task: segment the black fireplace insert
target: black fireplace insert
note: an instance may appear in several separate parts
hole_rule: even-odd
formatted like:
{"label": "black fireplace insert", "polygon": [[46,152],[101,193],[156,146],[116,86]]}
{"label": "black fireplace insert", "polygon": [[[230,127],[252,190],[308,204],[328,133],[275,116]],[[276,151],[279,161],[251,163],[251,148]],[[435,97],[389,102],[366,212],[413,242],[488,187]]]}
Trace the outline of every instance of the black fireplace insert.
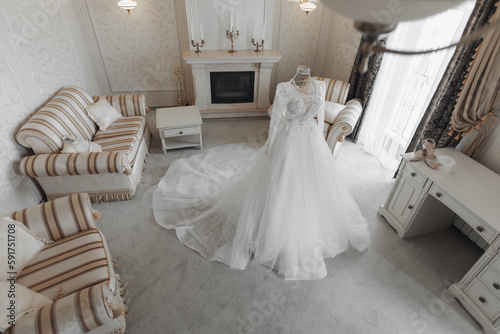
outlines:
{"label": "black fireplace insert", "polygon": [[254,86],[255,72],[251,71],[239,71],[237,72],[210,72],[211,98],[212,104],[222,104],[245,103],[252,103],[254,99]]}

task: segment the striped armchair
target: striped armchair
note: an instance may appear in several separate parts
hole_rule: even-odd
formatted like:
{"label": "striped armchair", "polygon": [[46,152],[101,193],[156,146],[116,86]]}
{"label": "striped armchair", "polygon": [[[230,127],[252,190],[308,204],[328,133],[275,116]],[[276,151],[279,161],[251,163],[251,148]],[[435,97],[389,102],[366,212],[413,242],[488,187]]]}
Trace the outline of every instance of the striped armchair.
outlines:
{"label": "striped armchair", "polygon": [[[62,90],[23,125],[16,135],[16,140],[22,145],[33,150],[34,154],[21,160],[19,170],[25,176],[36,178],[49,200],[81,192],[87,192],[93,202],[131,199],[142,176],[145,164],[151,134],[146,119],[147,106],[143,95],[121,95],[92,97],[83,89],[76,87],[69,87]],[[124,116],[113,123],[104,131],[100,130],[87,114],[86,107],[99,100],[104,98]],[[63,136],[70,136],[100,144],[103,152],[85,153],[61,153],[63,146]]]}
{"label": "striped armchair", "polygon": [[42,248],[18,274],[16,283],[28,288],[49,298],[54,302],[19,317],[14,327],[10,327],[5,333],[14,334],[35,333],[39,334],[48,333],[52,334],[107,333],[120,334],[125,332],[125,316],[126,308],[122,295],[123,295],[104,236],[96,227],[94,220],[99,214],[92,210],[88,194],[80,193],[21,210],[10,214],[11,218],[24,224],[32,233],[53,242]]}
{"label": "striped armchair", "polygon": [[340,148],[345,139],[353,130],[362,112],[362,105],[360,99],[353,99],[347,102],[347,97],[350,87],[349,83],[324,77],[311,77],[314,79],[325,82],[326,86],[326,94],[325,101],[332,102],[337,104],[346,105],[342,108],[331,107],[327,104],[325,109],[324,128],[324,136],[333,154],[334,158],[336,158]]}

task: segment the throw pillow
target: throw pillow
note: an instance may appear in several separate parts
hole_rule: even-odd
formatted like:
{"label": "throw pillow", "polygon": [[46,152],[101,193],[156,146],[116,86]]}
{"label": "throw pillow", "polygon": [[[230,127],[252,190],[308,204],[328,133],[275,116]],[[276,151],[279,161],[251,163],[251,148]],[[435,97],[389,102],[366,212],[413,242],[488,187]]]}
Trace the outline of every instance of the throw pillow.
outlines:
{"label": "throw pillow", "polygon": [[0,281],[0,307],[0,332],[3,332],[11,326],[24,315],[32,311],[53,303],[51,299],[24,286],[20,284],[15,283],[15,280],[11,280],[7,281]]}
{"label": "throw pillow", "polygon": [[118,119],[123,117],[116,109],[111,106],[109,102],[105,99],[100,99],[100,100],[91,105],[86,108],[86,110],[90,118],[98,125],[100,130],[104,131],[114,122]]}
{"label": "throw pillow", "polygon": [[13,273],[19,274],[21,271],[37,253],[51,241],[45,239],[37,236],[33,233],[23,224],[8,217],[0,217],[0,280],[4,281]]}
{"label": "throw pillow", "polygon": [[325,122],[332,124],[334,123],[336,119],[339,114],[346,106],[342,104],[336,103],[335,102],[325,101]]}
{"label": "throw pillow", "polygon": [[85,140],[71,137],[67,136],[63,136],[63,149],[60,153],[70,153],[93,152],[102,152],[102,148],[101,145]]}

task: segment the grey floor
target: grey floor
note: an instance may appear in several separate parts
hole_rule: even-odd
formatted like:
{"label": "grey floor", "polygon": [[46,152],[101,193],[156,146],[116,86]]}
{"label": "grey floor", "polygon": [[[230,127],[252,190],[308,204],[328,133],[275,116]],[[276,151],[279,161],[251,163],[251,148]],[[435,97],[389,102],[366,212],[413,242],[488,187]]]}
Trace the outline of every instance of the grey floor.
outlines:
{"label": "grey floor", "polygon": [[[370,225],[372,245],[362,253],[352,250],[327,261],[328,275],[322,280],[287,282],[257,265],[250,265],[244,270],[234,270],[221,263],[207,261],[177,240],[174,231],[164,229],[155,222],[151,211],[143,208],[140,203],[145,190],[157,183],[174,159],[200,153],[196,148],[169,151],[166,155],[162,154],[158,136],[155,131],[145,175],[132,201],[92,204],[103,216],[97,223],[105,236],[123,282],[128,282],[129,314],[127,321],[127,333],[353,333],[481,333],[481,329],[456,300],[450,298],[446,291],[450,284],[459,280],[482,254],[482,250],[454,228],[402,241],[390,226],[377,213],[378,207],[383,204],[393,183],[392,172],[381,168],[377,160],[367,154],[356,144],[346,141],[339,155],[337,162],[354,197]],[[254,141],[266,141],[268,119],[235,119],[229,120],[205,120],[203,126],[204,149],[231,142]],[[149,117],[154,130],[154,112]]]}

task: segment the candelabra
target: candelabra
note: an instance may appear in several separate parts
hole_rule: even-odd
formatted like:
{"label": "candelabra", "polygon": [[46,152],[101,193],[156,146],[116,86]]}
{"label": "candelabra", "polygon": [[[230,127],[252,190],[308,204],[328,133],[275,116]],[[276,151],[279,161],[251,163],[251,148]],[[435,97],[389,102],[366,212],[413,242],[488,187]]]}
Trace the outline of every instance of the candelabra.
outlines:
{"label": "candelabra", "polygon": [[[251,41],[252,45],[256,46],[256,50],[255,48],[254,52],[259,52],[263,51],[264,39],[262,39],[260,45],[258,41],[255,41],[255,40],[253,37]],[[261,48],[261,50],[258,49]]]}
{"label": "candelabra", "polygon": [[205,42],[203,38],[201,40],[201,45],[198,41],[196,44],[192,38],[191,42],[192,46],[197,48],[195,52],[195,53],[199,53],[203,52],[199,49],[202,48],[204,46]]}
{"label": "candelabra", "polygon": [[235,41],[239,36],[239,30],[236,30],[236,36],[233,29],[230,30],[232,31],[226,30],[226,37],[231,40],[231,49],[227,52],[230,53],[238,53],[233,48],[234,39]]}

